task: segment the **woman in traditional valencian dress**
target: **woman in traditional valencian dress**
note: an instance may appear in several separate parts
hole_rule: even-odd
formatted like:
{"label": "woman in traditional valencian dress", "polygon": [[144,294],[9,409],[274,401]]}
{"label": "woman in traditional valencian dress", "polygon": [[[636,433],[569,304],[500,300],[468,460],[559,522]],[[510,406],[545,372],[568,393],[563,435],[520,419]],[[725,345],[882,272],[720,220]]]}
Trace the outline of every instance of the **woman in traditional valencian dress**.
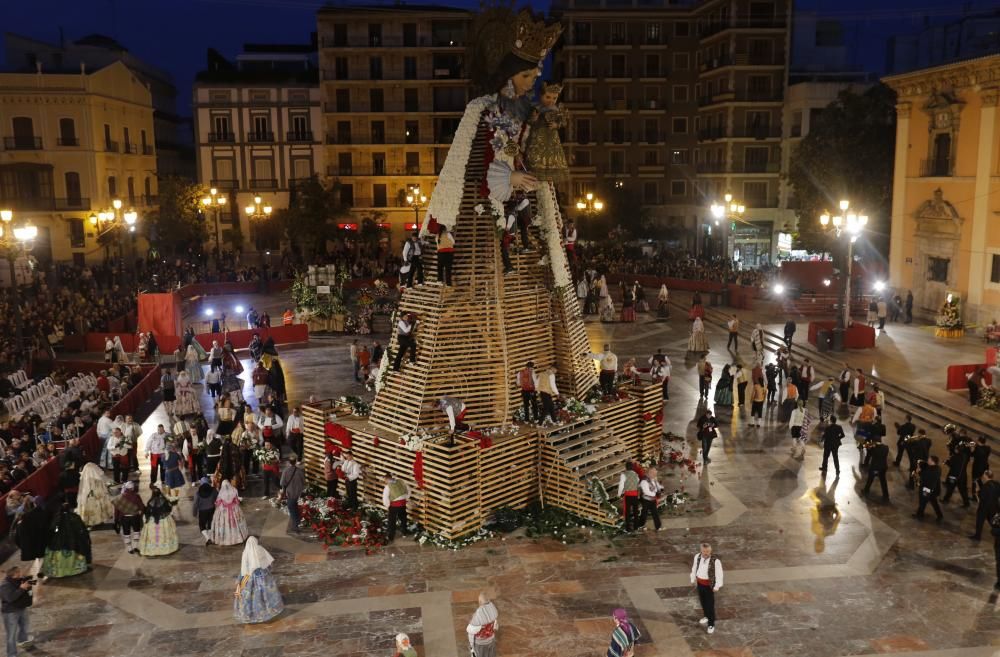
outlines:
{"label": "woman in traditional valencian dress", "polygon": [[237,490],[229,481],[223,480],[215,503],[216,511],[213,517],[211,529],[211,543],[221,546],[236,545],[244,542],[248,535],[248,529],[241,508]]}
{"label": "woman in traditional valencian dress", "polygon": [[241,571],[235,592],[234,607],[234,618],[241,623],[260,623],[269,621],[280,614],[285,606],[270,568],[274,559],[264,548],[260,546],[256,537],[248,537],[241,561]]}
{"label": "woman in traditional valencian dress", "polygon": [[90,536],[81,518],[71,510],[69,504],[63,504],[62,508],[51,524],[42,567],[42,572],[45,576],[55,578],[70,577],[87,571],[91,562],[92,556]]}
{"label": "woman in traditional valencian dress", "polygon": [[197,392],[193,386],[191,378],[186,370],[181,370],[176,377],[175,386],[175,390],[176,400],[174,406],[174,413],[179,416],[183,416],[199,414],[202,411],[200,402],[198,398]]}
{"label": "woman in traditional valencian dress", "polygon": [[143,556],[162,556],[171,554],[179,549],[178,539],[175,522],[172,516],[172,506],[170,502],[162,493],[159,488],[151,486],[152,495],[146,504],[144,513],[145,519],[142,529],[138,546],[139,553]]}
{"label": "woman in traditional valencian dress", "polygon": [[688,345],[688,352],[701,353],[709,351],[709,345],[705,334],[703,322],[700,317],[696,317],[692,323],[692,327]]}
{"label": "woman in traditional valencian dress", "polygon": [[731,409],[733,405],[733,377],[730,370],[730,365],[726,364],[723,369],[719,380],[716,387],[714,398],[716,404],[720,410],[725,409]]}
{"label": "woman in traditional valencian dress", "polygon": [[108,490],[107,481],[100,467],[93,463],[86,463],[82,469],[80,483],[77,498],[77,512],[85,524],[89,528],[105,523],[112,523],[114,516],[114,510]]}

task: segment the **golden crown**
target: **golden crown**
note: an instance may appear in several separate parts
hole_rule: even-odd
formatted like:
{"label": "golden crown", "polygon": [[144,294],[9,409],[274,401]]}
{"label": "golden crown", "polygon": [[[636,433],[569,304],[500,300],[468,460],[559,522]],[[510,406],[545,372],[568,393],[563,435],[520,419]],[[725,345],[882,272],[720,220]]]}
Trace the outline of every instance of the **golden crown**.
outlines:
{"label": "golden crown", "polygon": [[515,28],[515,40],[511,50],[514,55],[529,62],[541,62],[549,53],[561,34],[563,28],[559,23],[545,24],[544,19],[536,21],[529,10],[524,10],[517,17]]}
{"label": "golden crown", "polygon": [[562,90],[562,84],[556,83],[543,82],[542,89],[542,93],[553,93],[560,94]]}

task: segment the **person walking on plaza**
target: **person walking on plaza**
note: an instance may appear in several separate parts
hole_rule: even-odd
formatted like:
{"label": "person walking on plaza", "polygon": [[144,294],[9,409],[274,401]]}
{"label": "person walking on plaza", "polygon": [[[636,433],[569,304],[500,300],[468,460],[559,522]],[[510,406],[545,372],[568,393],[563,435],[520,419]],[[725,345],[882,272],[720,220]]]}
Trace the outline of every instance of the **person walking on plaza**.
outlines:
{"label": "person walking on plaza", "polygon": [[827,470],[828,458],[832,455],[834,465],[837,476],[840,474],[839,461],[839,456],[838,451],[846,434],[837,422],[836,417],[833,417],[823,433],[823,446],[824,450],[823,455],[822,464],[819,469],[825,474]]}
{"label": "person walking on plaza", "polygon": [[939,463],[939,458],[935,455],[930,455],[925,462],[918,463],[919,481],[919,502],[917,510],[913,515],[914,518],[923,519],[925,510],[928,503],[935,509],[938,523],[944,519],[938,500],[941,488],[941,469]]}
{"label": "person walking on plaza", "polygon": [[723,585],[723,568],[720,560],[712,554],[712,547],[708,542],[702,542],[699,551],[695,556],[690,576],[691,583],[697,587],[698,594],[704,617],[700,619],[699,623],[706,626],[707,633],[712,634],[715,630],[716,613],[715,608],[715,595]]}
{"label": "person walking on plaza", "polygon": [[360,366],[358,358],[359,343],[358,339],[354,339],[349,348],[349,354],[353,369],[354,377],[356,382],[360,381],[359,374],[359,370]]}
{"label": "person walking on plaza", "polygon": [[642,506],[642,511],[639,520],[638,526],[645,530],[647,515],[651,515],[653,519],[655,531],[661,531],[661,521],[658,508],[658,499],[663,490],[663,486],[659,482],[657,476],[657,468],[653,467],[647,470],[644,477],[640,482],[640,491]]}
{"label": "person walking on plaza", "polygon": [[735,313],[733,314],[727,323],[728,334],[727,349],[731,347],[736,351],[738,351],[738,342],[740,323]]}
{"label": "person walking on plaza", "polygon": [[631,657],[634,653],[635,645],[640,637],[639,631],[629,620],[626,610],[622,608],[618,608],[613,611],[612,618],[615,625],[610,642],[606,657]]}
{"label": "person walking on plaza", "polygon": [[237,545],[244,542],[249,534],[245,518],[240,505],[240,500],[237,489],[233,486],[229,480],[222,480],[215,502],[216,512],[212,515],[210,543],[221,546]]}
{"label": "person walking on plaza", "polygon": [[910,470],[906,485],[908,489],[913,489],[915,485],[916,473],[919,464],[929,458],[932,441],[926,434],[926,430],[921,428],[917,432],[915,436],[907,440],[907,445],[910,458]]}
{"label": "person walking on plaza", "polygon": [[288,532],[295,533],[299,532],[299,524],[300,518],[298,502],[305,488],[305,475],[304,470],[299,464],[295,454],[288,457],[288,464],[281,475],[279,484],[289,512]]}
{"label": "person walking on plaza", "polygon": [[633,468],[631,461],[626,461],[623,472],[620,474],[618,486],[618,497],[622,498],[624,527],[626,533],[637,529],[640,512],[640,478]]}
{"label": "person walking on plaza", "polygon": [[799,397],[804,401],[808,402],[810,388],[815,377],[815,370],[809,358],[805,358],[801,367],[799,376],[801,385],[798,385],[799,391]]}
{"label": "person walking on plaza", "polygon": [[791,450],[793,458],[803,459],[805,452],[805,448],[806,436],[803,436],[803,426],[806,421],[806,410],[804,402],[798,401],[790,414],[788,422],[793,443]]}
{"label": "person walking on plaza", "polygon": [[946,462],[949,468],[945,486],[945,492],[941,501],[947,504],[957,487],[963,501],[963,508],[970,507],[968,492],[968,466],[971,455],[971,448],[966,442],[959,442],[953,452],[948,458]]}
{"label": "person walking on plaza", "polygon": [[991,448],[987,443],[987,437],[981,434],[972,452],[972,498],[976,499],[978,494],[977,490],[981,483],[981,477],[989,468],[989,459],[991,452]]}
{"label": "person walking on plaza", "polygon": [[886,321],[887,320],[888,310],[887,304],[883,296],[879,296],[876,305],[876,312],[879,324],[879,330],[884,330]]}
{"label": "person walking on plaza", "polygon": [[212,486],[208,477],[204,477],[200,480],[198,489],[192,497],[192,515],[197,520],[200,532],[205,540],[205,546],[212,543],[212,522],[215,512],[215,503],[219,492]]}
{"label": "person walking on plaza", "polygon": [[695,317],[692,322],[691,331],[688,342],[687,351],[694,353],[704,353],[710,350],[709,344],[705,334],[704,325],[701,317]]}
{"label": "person walking on plaza", "polygon": [[741,410],[745,408],[746,404],[746,390],[750,382],[750,372],[744,364],[735,364],[734,380],[737,388],[737,404]]}
{"label": "person walking on plaza", "polygon": [[33,602],[32,579],[23,575],[20,566],[13,566],[6,571],[6,576],[0,586],[0,612],[3,616],[6,638],[6,657],[17,657],[19,648],[29,648],[35,638],[29,634],[29,621],[28,612]]}
{"label": "person walking on plaza", "polygon": [[534,362],[528,361],[523,369],[518,372],[517,377],[518,386],[521,392],[523,416],[525,422],[539,422],[541,419],[539,413],[539,408],[536,388],[537,384],[537,377],[534,370]]}
{"label": "person walking on plaza", "polygon": [[763,410],[768,394],[768,387],[765,386],[763,378],[759,378],[754,382],[751,394],[751,416],[753,426],[760,427],[761,425]]}
{"label": "person walking on plaza", "polygon": [[984,523],[993,519],[1000,511],[1000,484],[994,478],[992,471],[988,470],[980,474],[979,481],[980,486],[974,533],[969,537],[976,541],[980,540]]}
{"label": "person walking on plaza", "polygon": [[790,351],[792,347],[793,337],[796,331],[796,323],[792,318],[786,321],[783,332],[785,345]]}
{"label": "person walking on plaza", "polygon": [[712,366],[707,360],[707,356],[703,353],[697,364],[696,368],[698,376],[699,390],[699,398],[707,400],[711,389],[712,375]]}
{"label": "person walking on plaza", "polygon": [[888,466],[889,454],[889,446],[882,443],[877,443],[868,451],[868,476],[867,481],[863,489],[863,495],[867,497],[874,479],[878,477],[882,490],[882,501],[887,504],[890,501],[886,476]]}
{"label": "person walking on plaza", "polygon": [[284,603],[270,568],[274,560],[270,553],[260,546],[256,537],[250,536],[246,542],[241,561],[241,568],[233,603],[234,617],[237,622],[247,624],[267,622],[280,614],[284,608]]}
{"label": "person walking on plaza", "polygon": [[913,317],[912,311],[913,307],[914,299],[912,292],[910,289],[907,293],[905,301],[905,314],[906,316],[905,323],[908,324],[912,323]]}
{"label": "person walking on plaza", "polygon": [[592,354],[593,358],[599,361],[600,367],[599,382],[605,395],[613,395],[615,388],[615,378],[617,373],[618,363],[618,357],[610,350],[610,344],[605,344],[603,353],[597,354]]}
{"label": "person walking on plaza", "polygon": [[698,421],[698,435],[702,448],[702,454],[703,464],[707,464],[711,462],[709,455],[712,443],[718,433],[718,423],[711,410],[706,410],[704,415]]}
{"label": "person walking on plaza", "polygon": [[467,626],[466,631],[469,642],[471,657],[495,657],[497,637],[496,632],[498,628],[498,610],[485,592],[480,592],[478,596],[478,607],[472,616]]}
{"label": "person walking on plaza", "polygon": [[[907,440],[914,434],[916,429],[912,421],[912,415],[906,414],[904,424],[896,423],[895,426],[897,433],[897,443],[896,441],[897,452],[894,463],[895,467],[900,467],[904,454],[908,454]],[[912,465],[912,456],[910,461]]]}
{"label": "person walking on plaza", "polygon": [[402,535],[405,536],[409,534],[407,522],[407,507],[410,491],[406,483],[387,473],[384,478],[385,484],[382,497],[383,504],[387,512],[387,537],[389,542],[394,541],[397,524],[399,525]]}
{"label": "person walking on plaza", "polygon": [[452,275],[454,256],[455,239],[445,225],[439,225],[439,233],[437,237],[437,276],[438,282],[446,286],[452,286]]}

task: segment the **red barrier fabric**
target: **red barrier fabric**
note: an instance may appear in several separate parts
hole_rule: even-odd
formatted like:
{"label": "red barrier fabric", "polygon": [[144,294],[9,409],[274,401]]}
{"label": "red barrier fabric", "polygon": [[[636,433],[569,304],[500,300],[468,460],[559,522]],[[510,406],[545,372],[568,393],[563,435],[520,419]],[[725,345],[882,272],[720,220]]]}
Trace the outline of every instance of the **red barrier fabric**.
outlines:
{"label": "red barrier fabric", "polygon": [[986,362],[987,366],[991,367],[997,364],[997,359],[998,349],[995,347],[987,347],[986,350]]}
{"label": "red barrier fabric", "polygon": [[[947,370],[947,380],[946,385],[948,390],[967,389],[968,375],[972,373],[978,368],[986,368],[991,365],[986,364],[963,364],[949,366]],[[992,385],[992,378],[990,374],[984,371],[984,381],[986,385]]]}
{"label": "red barrier fabric", "polygon": [[160,336],[180,335],[182,331],[181,295],[177,292],[170,293],[140,294],[138,301],[138,330],[144,332],[152,331],[159,341]]}
{"label": "red barrier fabric", "polygon": [[[846,330],[844,338],[844,347],[847,349],[866,349],[875,347],[875,332],[874,328],[854,323]],[[836,326],[836,322],[832,321],[815,321],[808,324],[808,340],[810,344],[817,345],[818,330],[825,330],[832,331]]]}

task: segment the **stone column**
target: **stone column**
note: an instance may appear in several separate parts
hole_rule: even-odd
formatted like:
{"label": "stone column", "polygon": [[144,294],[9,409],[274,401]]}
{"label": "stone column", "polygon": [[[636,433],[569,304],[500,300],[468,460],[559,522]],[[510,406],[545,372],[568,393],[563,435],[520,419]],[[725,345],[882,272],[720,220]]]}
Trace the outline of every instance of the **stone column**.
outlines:
{"label": "stone column", "polygon": [[990,217],[988,206],[988,198],[991,174],[993,169],[993,150],[997,104],[1000,91],[996,88],[989,88],[980,91],[981,104],[975,181],[971,233],[969,278],[967,286],[969,310],[974,310],[978,315],[978,308],[982,302],[982,294],[985,282],[985,268],[986,256],[985,249],[987,229]]}
{"label": "stone column", "polygon": [[911,102],[901,102],[896,105],[897,115],[892,196],[889,263],[890,267],[890,286],[897,290],[911,288],[912,271],[904,277],[903,267],[904,263],[904,244],[906,227],[905,212],[907,173]]}

